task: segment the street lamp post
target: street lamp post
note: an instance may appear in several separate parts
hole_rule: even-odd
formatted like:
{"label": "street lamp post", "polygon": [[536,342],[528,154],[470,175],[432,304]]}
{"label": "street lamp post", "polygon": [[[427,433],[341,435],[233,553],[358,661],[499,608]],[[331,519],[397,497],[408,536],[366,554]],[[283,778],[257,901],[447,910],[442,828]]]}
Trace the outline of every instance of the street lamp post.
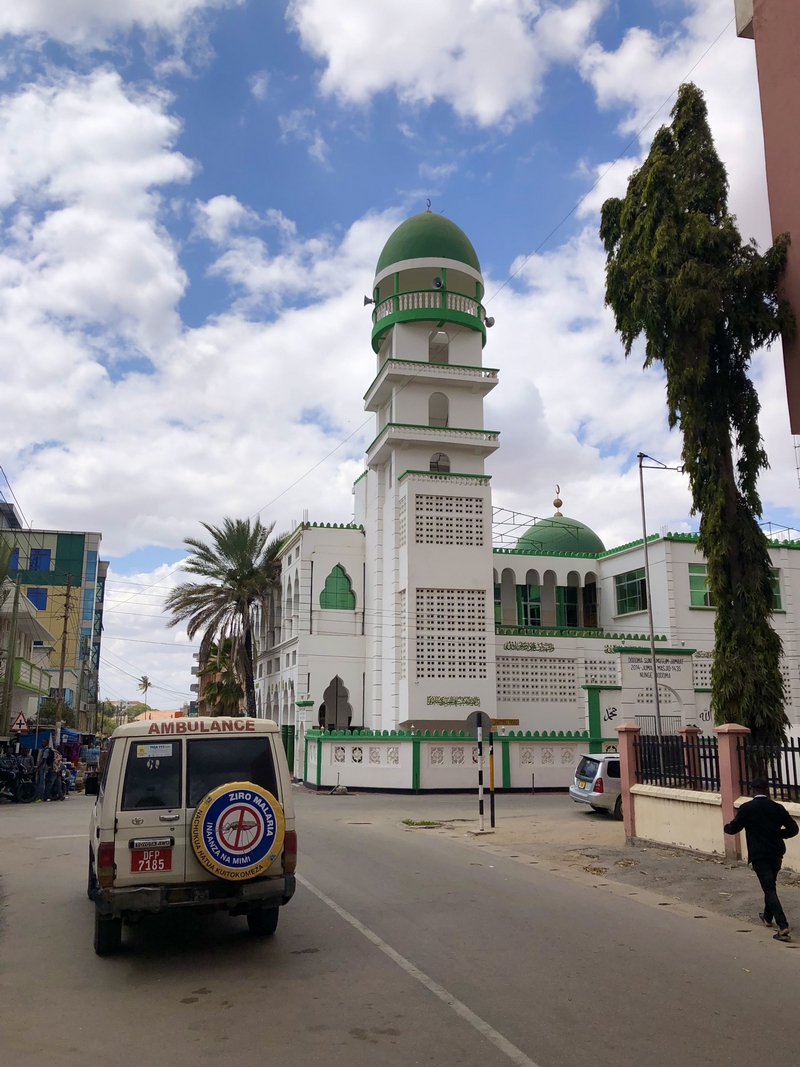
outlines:
{"label": "street lamp post", "polygon": [[683,466],[671,467],[640,451],[637,455],[638,461],[643,542],[645,565],[645,583],[649,628],[650,654],[651,655],[656,731],[659,742],[663,739],[663,735],[658,684],[657,664],[653,615],[649,559],[649,549],[647,535],[643,470],[645,469],[644,460],[648,459],[655,465],[646,469],[673,470],[683,473]]}

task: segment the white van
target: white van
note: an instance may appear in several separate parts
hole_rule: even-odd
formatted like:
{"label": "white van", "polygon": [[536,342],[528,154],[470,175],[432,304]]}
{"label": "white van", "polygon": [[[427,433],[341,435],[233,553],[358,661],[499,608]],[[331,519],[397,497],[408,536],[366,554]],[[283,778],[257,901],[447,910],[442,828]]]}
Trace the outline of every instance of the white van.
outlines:
{"label": "white van", "polygon": [[278,727],[272,720],[204,717],[130,723],[115,729],[102,775],[96,785],[97,797],[90,824],[88,896],[96,904],[94,946],[98,954],[114,953],[121,947],[123,920],[134,921],[144,913],[191,907],[210,911],[224,909],[233,915],[246,915],[251,933],[266,936],[276,932],[280,906],[289,902],[294,892],[297,845],[290,775]]}

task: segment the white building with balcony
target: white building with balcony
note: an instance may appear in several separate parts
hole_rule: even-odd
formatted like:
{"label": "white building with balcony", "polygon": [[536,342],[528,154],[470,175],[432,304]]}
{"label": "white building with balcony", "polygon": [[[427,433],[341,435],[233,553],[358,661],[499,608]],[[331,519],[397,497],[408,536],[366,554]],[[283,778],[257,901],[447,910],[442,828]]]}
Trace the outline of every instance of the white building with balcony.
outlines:
{"label": "white building with balcony", "polygon": [[[365,409],[375,413],[375,435],[367,450],[365,471],[354,484],[355,522],[342,524],[301,523],[282,545],[280,585],[268,617],[258,617],[256,682],[259,713],[280,723],[288,748],[304,728],[395,730],[459,728],[468,712],[478,707],[517,731],[587,731],[596,751],[626,719],[651,729],[654,709],[642,541],[608,549],[588,526],[557,511],[549,518],[493,522],[491,479],[484,462],[499,446],[500,432],[484,425],[484,398],[498,383],[498,370],[483,365],[487,328],[479,259],[465,234],[449,219],[426,212],[404,221],[390,237],[378,261],[373,290],[372,344],[377,372],[365,395]],[[714,613],[694,535],[668,534],[648,539],[661,713],[667,730],[691,723],[710,730],[709,699]],[[774,541],[770,550],[775,568],[775,625],[783,639],[789,716],[800,722],[800,664],[795,607],[800,601],[800,542]]]}

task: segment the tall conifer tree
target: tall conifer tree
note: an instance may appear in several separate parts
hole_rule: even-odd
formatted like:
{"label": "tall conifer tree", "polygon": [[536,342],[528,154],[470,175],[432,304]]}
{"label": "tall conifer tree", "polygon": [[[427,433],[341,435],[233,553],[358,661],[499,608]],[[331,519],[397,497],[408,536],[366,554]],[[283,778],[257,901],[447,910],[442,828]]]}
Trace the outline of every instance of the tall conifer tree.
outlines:
{"label": "tall conifer tree", "polygon": [[708,561],[708,588],[716,606],[714,663],[712,670],[712,706],[715,722],[736,722],[748,726],[759,741],[778,741],[785,736],[784,684],[780,669],[782,642],[770,623],[773,599],[772,578],[767,539],[758,522],[762,510],[756,484],[759,471],[769,466],[758,426],[759,401],[748,371],[753,351],[795,328],[791,310],[778,294],[778,281],[785,263],[788,235],[781,236],[763,256],[753,242],[743,243],[734,217],[727,210],[727,172],[715,149],[702,93],[692,84],[684,84],[671,114],[672,124],[658,130],[643,166],[631,176],[625,199],[611,198],[603,204],[600,234],[607,252],[606,303],[612,308],[627,354],[641,333],[646,337],[646,366],[659,361],[665,369],[670,427],[679,426],[683,435],[683,463],[689,477],[694,513],[700,512],[699,547]]}

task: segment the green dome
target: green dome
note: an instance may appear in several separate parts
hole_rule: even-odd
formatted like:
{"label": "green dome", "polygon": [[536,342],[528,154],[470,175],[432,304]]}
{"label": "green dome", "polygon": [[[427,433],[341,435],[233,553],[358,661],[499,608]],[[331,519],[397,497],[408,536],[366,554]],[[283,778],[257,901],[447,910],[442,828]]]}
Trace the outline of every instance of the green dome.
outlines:
{"label": "green dome", "polygon": [[517,541],[517,549],[525,550],[532,554],[559,552],[565,552],[587,554],[605,551],[605,546],[595,532],[580,521],[559,515],[552,518],[542,519],[530,527]]}
{"label": "green dome", "polygon": [[376,270],[376,275],[390,265],[412,259],[427,258],[455,260],[466,264],[480,273],[480,264],[473,246],[463,231],[454,223],[444,216],[426,211],[409,218],[399,225],[388,239],[379,258]]}

